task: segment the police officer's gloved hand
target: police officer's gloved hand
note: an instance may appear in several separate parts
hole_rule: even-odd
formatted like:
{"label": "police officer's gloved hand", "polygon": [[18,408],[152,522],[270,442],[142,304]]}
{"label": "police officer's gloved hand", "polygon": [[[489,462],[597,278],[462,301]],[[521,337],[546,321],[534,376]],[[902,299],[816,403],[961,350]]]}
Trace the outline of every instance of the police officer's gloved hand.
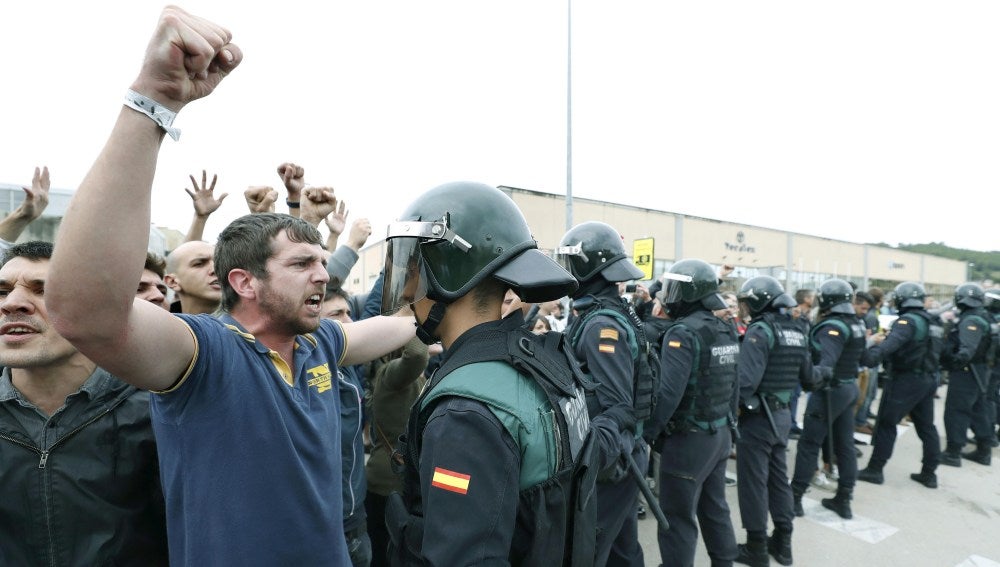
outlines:
{"label": "police officer's gloved hand", "polygon": [[823,366],[815,366],[813,369],[813,379],[810,384],[804,384],[803,387],[806,391],[817,391],[829,387],[831,384],[833,376],[833,370],[831,367]]}
{"label": "police officer's gloved hand", "polygon": [[629,431],[634,433],[636,429],[636,421],[633,409],[629,404],[618,404],[607,409],[601,413],[614,421],[618,424],[621,431]]}

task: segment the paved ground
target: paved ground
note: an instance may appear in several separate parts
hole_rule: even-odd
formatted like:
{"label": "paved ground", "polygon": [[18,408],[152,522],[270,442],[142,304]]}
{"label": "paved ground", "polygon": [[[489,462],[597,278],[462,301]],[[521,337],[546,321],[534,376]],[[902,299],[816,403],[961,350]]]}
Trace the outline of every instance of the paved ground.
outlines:
{"label": "paved ground", "polygon": [[[804,497],[806,517],[796,519],[793,546],[795,565],[809,567],[835,566],[1000,567],[1000,450],[993,449],[993,466],[987,467],[966,461],[961,468],[938,467],[939,489],[931,490],[910,480],[909,473],[920,471],[921,445],[912,427],[901,426],[894,454],[884,470],[886,483],[879,486],[859,481],[852,504],[854,519],[846,522],[821,506],[819,500],[832,494],[813,488]],[[647,566],[657,566],[660,562],[656,538],[656,524],[651,513],[639,525]],[[735,486],[726,490],[738,541],[746,539],[740,520]],[[939,435],[944,436],[942,414],[947,388],[942,387],[934,409]],[[704,544],[700,541],[695,566],[710,566]],[[858,466],[866,465],[872,448],[865,445]],[[795,444],[792,440],[788,462],[793,468]],[[735,475],[735,461],[730,461],[729,472]]]}

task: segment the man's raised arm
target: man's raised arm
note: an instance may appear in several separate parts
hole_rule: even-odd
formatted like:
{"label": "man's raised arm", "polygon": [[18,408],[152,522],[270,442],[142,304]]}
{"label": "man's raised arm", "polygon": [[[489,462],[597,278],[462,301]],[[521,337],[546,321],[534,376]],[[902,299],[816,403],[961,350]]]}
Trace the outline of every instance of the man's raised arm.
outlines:
{"label": "man's raised arm", "polygon": [[165,7],[146,51],[141,70],[129,93],[108,141],[73,198],[59,232],[46,291],[46,302],[55,328],[93,361],[112,373],[142,388],[163,389],[176,382],[193,358],[195,346],[193,338],[180,319],[133,296],[143,268],[149,232],[151,191],[157,156],[165,132],[176,138],[180,132],[171,127],[174,115],[188,103],[211,93],[242,60],[242,54],[226,29],[172,6]]}

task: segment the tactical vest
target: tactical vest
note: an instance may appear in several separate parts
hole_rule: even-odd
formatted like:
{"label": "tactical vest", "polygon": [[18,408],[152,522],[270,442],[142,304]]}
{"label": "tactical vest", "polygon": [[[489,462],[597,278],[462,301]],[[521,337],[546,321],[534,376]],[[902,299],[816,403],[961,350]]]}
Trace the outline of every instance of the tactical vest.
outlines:
{"label": "tactical vest", "polygon": [[665,334],[664,341],[670,341],[680,328],[688,328],[693,334],[695,351],[691,374],[678,407],[671,419],[675,426],[694,425],[702,429],[714,431],[726,425],[731,416],[733,393],[737,379],[736,366],[739,350],[739,342],[734,328],[708,311],[698,311],[680,319]]}
{"label": "tactical vest", "polygon": [[[394,566],[421,563],[423,513],[421,509],[419,462],[423,429],[438,400],[449,395],[477,400],[486,405],[511,434],[522,453],[517,514],[509,557],[512,565],[551,567],[557,565],[592,565],[594,560],[593,534],[596,529],[596,500],[592,497],[596,480],[596,458],[586,408],[585,391],[593,386],[586,381],[561,333],[551,332],[539,336],[519,327],[519,318],[508,318],[495,328],[475,334],[447,357],[413,406],[404,436],[400,439],[399,450],[404,456],[403,479],[403,500],[408,516],[404,523],[392,519],[392,510],[386,509],[392,544],[390,552]],[[539,398],[547,399],[552,415],[551,429],[526,433],[521,423],[529,416],[537,416]],[[539,392],[526,396],[523,389],[537,384]],[[546,459],[547,447],[556,447],[553,460]]]}
{"label": "tactical vest", "polygon": [[767,312],[751,323],[750,328],[761,327],[768,336],[770,346],[768,361],[758,391],[766,394],[787,393],[793,391],[799,383],[801,369],[804,359],[808,354],[807,328],[801,321],[773,312]]}
{"label": "tactical vest", "polygon": [[[595,297],[595,305],[584,312],[567,332],[571,346],[576,347],[587,323],[599,314],[614,318],[626,331],[627,341],[633,360],[633,407],[637,423],[640,424],[637,436],[642,435],[641,424],[650,417],[655,400],[655,395],[658,385],[659,363],[656,350],[647,338],[643,322],[639,318],[631,304],[622,299],[611,301]],[[592,406],[592,415],[601,409]]]}
{"label": "tactical vest", "polygon": [[917,309],[903,314],[897,322],[904,321],[908,324],[913,325],[913,337],[907,348],[901,348],[892,354],[887,362],[892,373],[908,373],[929,374],[937,371],[940,364],[940,355],[944,347],[944,330],[940,320],[923,309]]}
{"label": "tactical vest", "polygon": [[833,314],[817,323],[810,331],[811,344],[814,363],[818,363],[821,347],[816,337],[821,333],[826,333],[831,327],[843,337],[846,337],[841,355],[833,367],[833,377],[836,381],[843,382],[853,381],[857,378],[860,361],[866,347],[866,328],[855,315]]}

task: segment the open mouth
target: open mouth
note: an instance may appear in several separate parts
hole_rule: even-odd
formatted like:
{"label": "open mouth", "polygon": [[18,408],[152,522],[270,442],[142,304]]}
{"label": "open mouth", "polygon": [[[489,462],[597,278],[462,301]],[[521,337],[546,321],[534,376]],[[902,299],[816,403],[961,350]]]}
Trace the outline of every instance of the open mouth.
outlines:
{"label": "open mouth", "polygon": [[8,342],[17,342],[38,334],[38,331],[32,327],[21,324],[10,323],[5,325],[0,326],[0,335]]}
{"label": "open mouth", "polygon": [[313,294],[307,298],[306,302],[305,302],[308,308],[319,310],[322,302],[322,295],[318,294]]}

